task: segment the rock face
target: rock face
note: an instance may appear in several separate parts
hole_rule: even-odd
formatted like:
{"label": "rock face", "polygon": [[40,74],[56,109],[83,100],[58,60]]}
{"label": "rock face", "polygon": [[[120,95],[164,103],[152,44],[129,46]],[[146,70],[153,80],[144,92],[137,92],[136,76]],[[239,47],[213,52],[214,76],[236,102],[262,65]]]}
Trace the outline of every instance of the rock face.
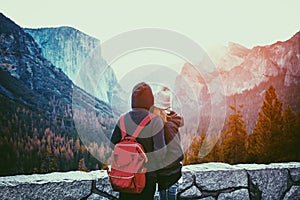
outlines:
{"label": "rock face", "polygon": [[[107,65],[106,61],[102,58],[101,53],[100,41],[97,39],[89,36],[71,27],[61,27],[57,28],[23,29],[30,34],[41,49],[42,55],[57,67],[61,69],[74,83],[96,97],[109,104],[111,100],[111,93],[117,83],[115,74],[111,67]],[[85,73],[89,80],[81,80],[83,77],[81,73]]]}
{"label": "rock face", "polygon": [[[0,30],[1,44],[1,51],[0,63],[1,69],[10,73],[10,75],[24,82],[32,90],[43,93],[52,92],[55,94],[64,95],[69,95],[70,90],[72,82],[68,78],[68,77],[52,64],[41,55],[41,51],[36,44],[31,36],[27,34],[17,25],[3,15],[1,13],[0,18],[0,22],[1,26]],[[51,80],[55,80],[56,84],[55,83]],[[66,88],[70,88],[67,91]]]}
{"label": "rock face", "polygon": [[[262,165],[250,164],[230,165],[222,163],[209,163],[187,166],[183,167],[183,175],[179,182],[177,199],[205,199],[209,200],[238,199],[244,200],[249,199],[300,199],[300,184],[299,180],[295,179],[300,173],[300,163],[289,163]],[[119,196],[118,192],[113,191],[108,180],[106,171],[98,171],[86,172],[74,171],[74,172],[43,174],[45,175],[22,175],[16,176],[0,177],[0,192],[2,199],[11,199],[13,198],[22,199],[117,199]],[[159,199],[157,193],[154,199]]]}
{"label": "rock face", "polygon": [[217,66],[221,71],[224,83],[226,87],[226,95],[228,96],[236,93],[240,93],[244,90],[251,89],[263,82],[269,81],[269,77],[274,77],[284,74],[284,86],[288,86],[292,84],[300,84],[300,68],[299,70],[300,62],[300,31],[293,36],[293,37],[286,41],[281,42],[277,42],[271,45],[254,47],[253,49],[246,49],[246,48],[234,43],[230,43],[227,51],[217,64]]}
{"label": "rock face", "polygon": [[[230,43],[223,55],[216,63],[216,69],[207,77],[195,71],[195,67],[189,64],[184,65],[181,72],[176,81],[175,94],[180,97],[182,109],[185,113],[184,117],[188,119],[188,123],[185,127],[187,134],[194,133],[206,133],[208,127],[210,123],[212,112],[211,108],[216,107],[221,113],[226,111],[227,117],[231,112],[228,105],[243,104],[244,108],[241,111],[247,126],[247,131],[250,134],[254,128],[258,113],[263,101],[264,93],[271,84],[275,88],[279,99],[283,102],[283,106],[290,105],[294,112],[300,112],[300,105],[299,107],[300,96],[300,31],[293,36],[293,37],[286,41],[276,43],[266,46],[259,46],[249,49],[234,43]],[[221,95],[214,99],[212,97],[215,91],[219,91]],[[220,102],[225,99],[227,105],[219,105],[218,99]],[[214,84],[217,78],[222,80],[221,84]]]}
{"label": "rock face", "polygon": [[[43,56],[48,59],[51,63],[60,68],[66,73],[71,80],[75,80],[78,74],[78,70],[92,51],[93,50],[100,45],[100,41],[85,34],[73,28],[69,27],[59,27],[57,28],[47,28],[31,29],[25,28],[24,31],[30,34],[41,49]],[[99,59],[101,59],[101,55],[99,55]]]}

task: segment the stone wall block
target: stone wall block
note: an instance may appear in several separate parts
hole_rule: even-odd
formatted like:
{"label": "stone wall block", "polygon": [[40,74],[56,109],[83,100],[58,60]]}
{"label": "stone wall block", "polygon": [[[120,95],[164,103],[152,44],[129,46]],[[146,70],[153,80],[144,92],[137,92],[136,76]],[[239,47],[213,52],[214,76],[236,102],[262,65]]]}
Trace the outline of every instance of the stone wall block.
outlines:
{"label": "stone wall block", "polygon": [[248,181],[247,174],[245,170],[220,170],[216,171],[202,171],[196,172],[195,177],[196,175],[196,182],[197,186],[203,190],[210,191],[216,191],[231,188],[247,187],[248,185]]}
{"label": "stone wall block", "polygon": [[193,198],[200,198],[202,194],[200,190],[195,186],[192,186],[192,187],[188,189],[182,193],[180,194],[180,198],[188,199]]}
{"label": "stone wall block", "polygon": [[299,200],[300,198],[300,186],[292,186],[289,191],[285,194],[285,196],[283,200]]}
{"label": "stone wall block", "polygon": [[179,185],[177,191],[179,193],[183,192],[185,190],[193,185],[194,181],[194,173],[190,171],[183,171],[182,174],[182,176],[180,180],[179,181]]}
{"label": "stone wall block", "polygon": [[86,199],[89,200],[108,200],[110,199],[97,194],[92,194]]}
{"label": "stone wall block", "polygon": [[249,170],[248,173],[252,183],[261,191],[261,198],[264,200],[273,200],[280,199],[284,194],[288,187],[288,170],[286,169],[259,169],[257,170]]}
{"label": "stone wall block", "polygon": [[15,199],[45,199],[49,200],[64,199],[80,199],[90,194],[91,190],[91,185],[92,181],[76,181],[72,182],[58,182],[38,184],[33,184],[31,183],[14,186],[1,186],[0,189],[1,199],[8,199],[6,200]]}
{"label": "stone wall block", "polygon": [[293,168],[289,169],[290,174],[293,182],[300,182],[300,168]]}
{"label": "stone wall block", "polygon": [[230,199],[239,200],[250,200],[249,193],[247,189],[238,189],[240,190],[236,190],[228,193],[222,193],[218,196],[218,200],[226,200]]}
{"label": "stone wall block", "polygon": [[119,192],[113,191],[112,187],[109,181],[108,177],[103,177],[105,178],[98,179],[96,182],[96,187],[97,189],[110,195],[117,198],[119,197]]}

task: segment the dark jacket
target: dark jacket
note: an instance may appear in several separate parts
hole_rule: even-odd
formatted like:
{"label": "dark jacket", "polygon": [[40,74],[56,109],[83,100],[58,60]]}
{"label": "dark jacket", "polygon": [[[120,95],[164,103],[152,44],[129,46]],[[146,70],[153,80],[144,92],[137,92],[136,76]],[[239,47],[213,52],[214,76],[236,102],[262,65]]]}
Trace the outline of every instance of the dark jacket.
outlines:
{"label": "dark jacket", "polygon": [[[149,161],[146,164],[147,172],[153,172],[155,175],[155,171],[159,168],[161,168],[161,164],[165,157],[167,151],[165,143],[164,134],[164,126],[163,121],[158,116],[153,119],[144,127],[136,140],[143,146]],[[126,113],[124,117],[124,122],[127,135],[131,135],[137,127],[137,125],[150,113],[145,109],[133,108],[131,112]],[[110,141],[114,144],[118,143],[121,140],[122,136],[120,128],[120,122],[118,121],[114,130]]]}
{"label": "dark jacket", "polygon": [[164,161],[164,168],[159,170],[157,173],[157,179],[159,187],[159,190],[167,189],[168,188],[179,180],[181,176],[181,172],[182,166],[181,162],[183,159],[183,151],[182,149],[180,136],[178,131],[179,127],[183,126],[183,118],[175,113],[176,112],[172,111],[171,112],[167,117],[167,121],[164,125],[164,130],[165,140],[167,147],[167,153],[166,158]]}
{"label": "dark jacket", "polygon": [[[162,119],[159,117],[155,117],[143,128],[136,140],[143,146],[146,154],[148,158],[148,162],[146,163],[145,167],[147,167],[146,180],[146,185],[141,194],[124,193],[120,192],[119,199],[129,199],[133,200],[137,199],[148,200],[153,200],[156,187],[156,170],[162,166],[160,166],[165,157],[167,149],[166,148],[164,136],[164,125]],[[124,119],[125,128],[128,135],[132,135],[136,129],[138,124],[149,114],[149,108],[153,105],[154,101],[152,90],[150,86],[143,81],[135,86],[132,91],[131,102],[132,111],[125,114]],[[111,138],[111,142],[114,144],[118,143],[121,139],[122,136],[120,128],[120,121],[118,121]]]}

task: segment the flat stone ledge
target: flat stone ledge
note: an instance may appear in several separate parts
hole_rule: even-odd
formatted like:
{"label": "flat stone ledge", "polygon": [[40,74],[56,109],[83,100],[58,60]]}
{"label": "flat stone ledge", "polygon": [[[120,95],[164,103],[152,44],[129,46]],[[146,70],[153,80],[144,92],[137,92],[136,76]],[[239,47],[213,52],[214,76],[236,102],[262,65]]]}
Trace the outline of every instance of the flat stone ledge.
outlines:
{"label": "flat stone ledge", "polygon": [[184,166],[182,171],[190,171],[194,172],[203,171],[218,171],[223,170],[221,171],[234,170],[242,169],[239,167],[235,167],[238,165],[231,165],[226,163],[214,162],[209,162],[211,163],[207,163],[191,165]]}
{"label": "flat stone ledge", "polygon": [[99,171],[85,172],[78,171],[62,172],[57,172],[46,174],[21,175],[2,177],[0,177],[0,189],[1,199],[79,199],[83,198],[87,196],[91,193],[92,183],[93,180],[100,179],[105,177],[105,171]]}
{"label": "flat stone ledge", "polygon": [[[273,199],[300,199],[300,163],[293,162],[289,163],[278,163],[266,165],[256,164],[247,164],[231,165],[223,163],[210,163],[186,166],[183,167],[183,175],[179,182],[178,193],[178,200],[183,199]],[[88,172],[75,171],[69,172],[58,172],[46,174],[20,175],[14,176],[0,177],[0,191],[1,199],[86,199],[90,200],[95,199],[118,199],[119,193],[112,190],[106,171],[99,170]],[[157,193],[154,200],[160,200]]]}
{"label": "flat stone ledge", "polygon": [[258,164],[252,163],[254,164],[242,164],[232,165],[236,168],[250,170],[254,170],[271,169],[284,169],[299,168],[300,166],[300,162],[291,162],[287,163],[278,163],[262,164]]}
{"label": "flat stone ledge", "polygon": [[15,186],[23,184],[43,184],[57,182],[55,183],[79,181],[90,180],[95,180],[107,177],[107,175],[106,171],[100,170],[96,170],[98,171],[85,172],[79,171],[59,172],[55,172],[47,174],[42,174],[24,175],[8,176],[4,177],[0,177],[0,187],[5,186]]}

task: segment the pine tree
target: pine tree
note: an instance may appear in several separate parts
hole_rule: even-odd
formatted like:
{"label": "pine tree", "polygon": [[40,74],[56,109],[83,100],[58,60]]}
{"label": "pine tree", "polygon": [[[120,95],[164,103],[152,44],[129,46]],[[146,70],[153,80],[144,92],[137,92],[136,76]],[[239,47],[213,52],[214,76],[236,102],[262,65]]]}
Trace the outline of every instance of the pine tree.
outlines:
{"label": "pine tree", "polygon": [[[235,112],[234,113],[229,115],[229,116],[226,123],[226,130],[223,132],[221,148],[222,150],[224,161],[231,164],[242,163],[246,161],[247,152],[246,149],[246,144],[248,135],[246,130],[246,126],[241,113],[235,106],[230,106],[230,109]],[[238,105],[241,109],[244,105]]]}
{"label": "pine tree", "polygon": [[300,161],[300,153],[299,149],[300,143],[300,112],[298,112],[297,115],[295,130],[296,136],[295,142],[296,150],[296,157],[295,161]]}
{"label": "pine tree", "polygon": [[296,155],[299,147],[297,144],[296,139],[297,134],[296,133],[296,120],[297,120],[296,116],[291,109],[290,106],[287,106],[283,114],[283,137],[284,141],[282,141],[282,145],[281,147],[283,151],[282,154],[283,152],[282,156],[284,161],[289,161],[294,160],[296,159]]}
{"label": "pine tree", "polygon": [[85,163],[85,162],[84,158],[83,158],[79,160],[78,165],[78,169],[79,171],[83,171],[88,172],[89,171],[86,166]]}
{"label": "pine tree", "polygon": [[200,135],[202,136],[194,136],[192,142],[189,147],[185,150],[184,154],[184,158],[183,163],[185,165],[194,164],[198,163],[199,155],[199,151],[204,139],[204,134]]}
{"label": "pine tree", "polygon": [[277,97],[277,95],[274,87],[270,86],[265,94],[264,101],[260,111],[258,115],[258,120],[254,129],[252,133],[249,138],[249,149],[248,151],[250,159],[249,162],[256,162],[265,163],[274,162],[279,160],[282,149],[279,148],[282,141],[282,128],[283,124],[282,115],[282,104]]}
{"label": "pine tree", "polygon": [[45,152],[41,163],[40,170],[43,173],[48,173],[52,171],[52,167],[54,163],[53,162],[53,157],[52,153],[51,148],[47,148],[46,152]]}
{"label": "pine tree", "polygon": [[[210,151],[206,156],[202,158],[200,157],[199,163],[216,162],[224,162],[222,158],[223,155],[222,155],[220,147],[219,141],[216,137],[215,139],[210,139],[207,145],[203,144],[202,145],[204,149],[206,145],[207,146],[208,146],[207,150],[205,151],[209,150]],[[210,147],[213,145],[213,148]],[[212,144],[209,144],[210,143]]]}

